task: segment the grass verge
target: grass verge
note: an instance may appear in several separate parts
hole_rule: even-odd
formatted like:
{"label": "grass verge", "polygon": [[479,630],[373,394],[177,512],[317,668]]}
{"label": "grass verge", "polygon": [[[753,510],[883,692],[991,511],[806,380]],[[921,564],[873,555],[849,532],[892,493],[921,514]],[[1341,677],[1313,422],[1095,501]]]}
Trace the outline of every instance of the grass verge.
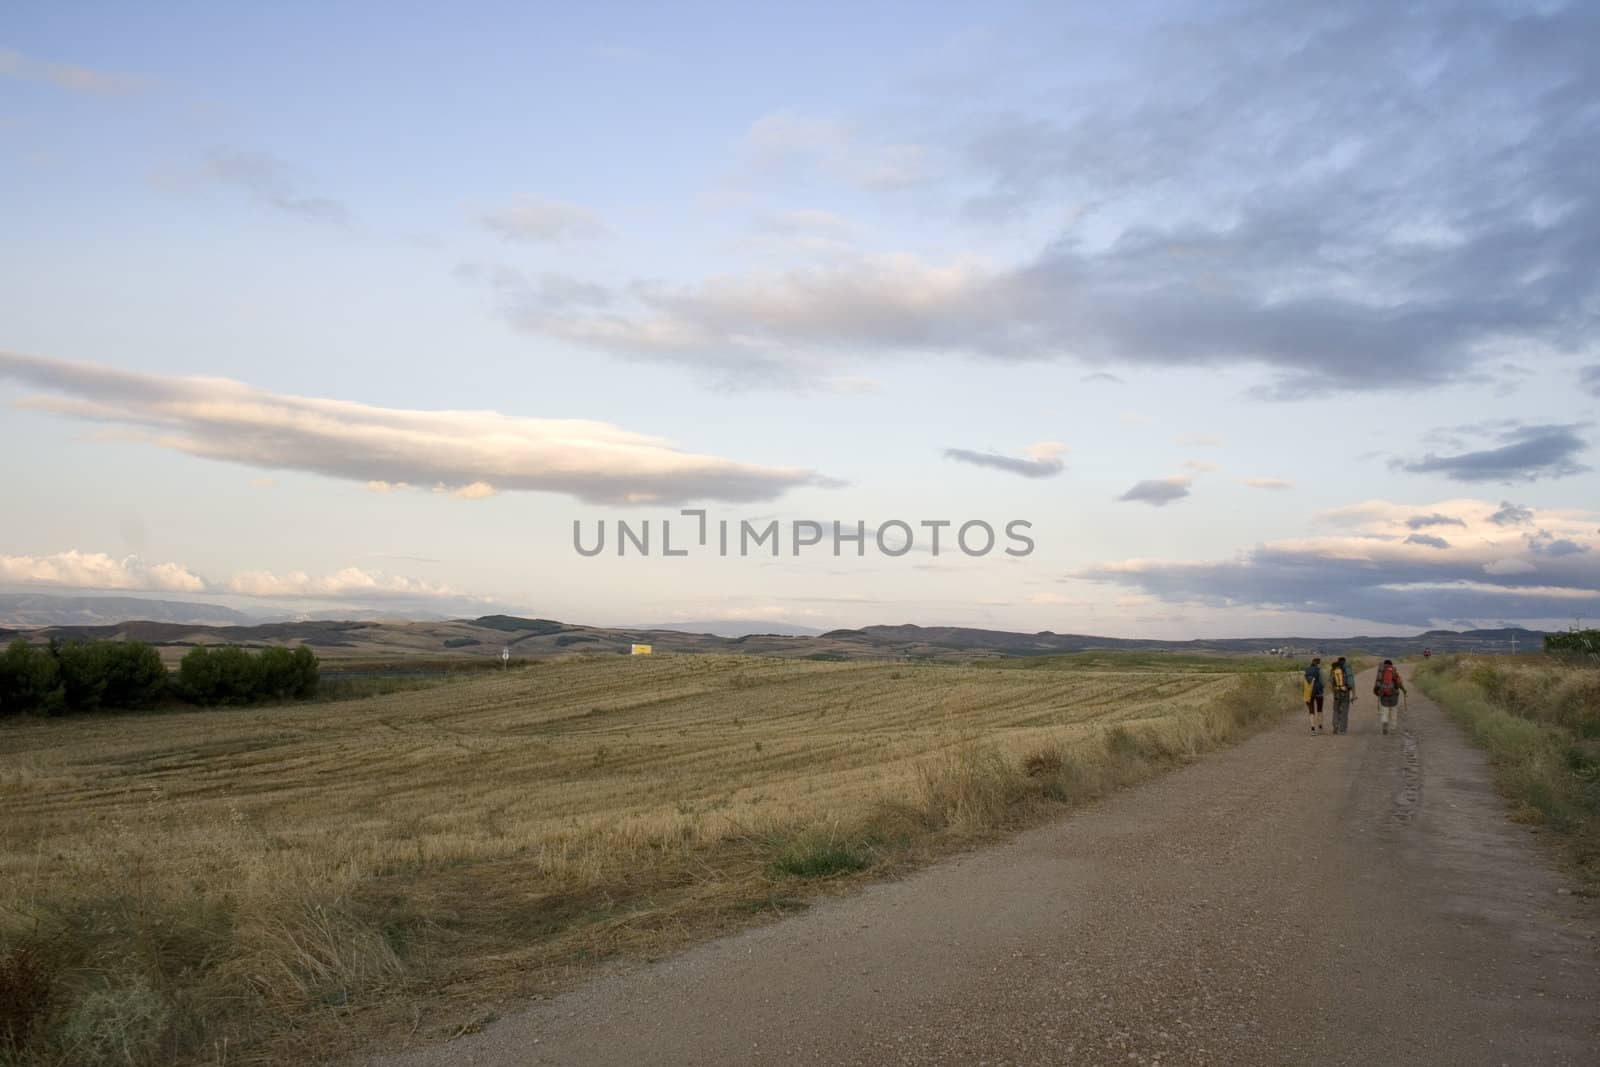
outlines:
{"label": "grass verge", "polygon": [[1514,819],[1552,831],[1561,840],[1590,893],[1600,889],[1600,670],[1588,663],[1544,657],[1492,657],[1463,655],[1431,659],[1416,670],[1415,682],[1467,730],[1474,741],[1488,751],[1499,786],[1512,803]]}

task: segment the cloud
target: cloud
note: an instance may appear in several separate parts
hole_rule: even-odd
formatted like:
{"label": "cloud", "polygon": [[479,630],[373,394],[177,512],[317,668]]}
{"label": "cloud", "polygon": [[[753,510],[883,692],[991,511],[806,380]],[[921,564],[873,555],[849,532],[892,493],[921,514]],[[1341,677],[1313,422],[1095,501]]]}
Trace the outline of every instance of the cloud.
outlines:
{"label": "cloud", "polygon": [[1221,435],[1205,433],[1185,433],[1178,436],[1177,443],[1184,447],[1221,447],[1225,442]]}
{"label": "cloud", "polygon": [[1580,543],[1568,537],[1559,537],[1547,530],[1541,529],[1535,533],[1526,536],[1525,540],[1530,554],[1550,558],[1559,558],[1577,555],[1590,551],[1590,545]]}
{"label": "cloud", "polygon": [[1502,501],[1499,509],[1489,516],[1488,521],[1500,526],[1525,524],[1533,522],[1534,514],[1531,509],[1515,505],[1508,501]]}
{"label": "cloud", "polygon": [[1558,478],[1588,471],[1588,467],[1576,461],[1587,446],[1587,442],[1577,434],[1577,425],[1520,425],[1500,432],[1496,439],[1505,442],[1497,447],[1445,456],[1428,453],[1418,461],[1395,461],[1392,465],[1407,472],[1440,474],[1453,480],[1469,483],[1491,481],[1504,482],[1535,481],[1541,477]]}
{"label": "cloud", "polygon": [[1095,383],[1126,384],[1126,380],[1111,372],[1099,371],[1085,375],[1081,380],[1085,383]]}
{"label": "cloud", "polygon": [[485,212],[478,217],[483,226],[507,240],[531,244],[550,244],[603,235],[607,230],[597,217],[587,209],[574,204],[528,197],[506,207]]}
{"label": "cloud", "polygon": [[660,503],[705,500],[745,502],[771,499],[796,486],[836,484],[807,469],[765,467],[678,450],[664,440],[595,421],[511,416],[489,411],[431,411],[375,407],[355,402],[279,394],[225,379],[169,377],[0,352],[0,378],[10,377],[63,395],[18,401],[25,408],[121,427],[125,438],[194,456],[272,470],[298,470],[382,487],[436,486],[475,498],[497,489],[564,493],[590,503]]}
{"label": "cloud", "polygon": [[[1334,510],[1328,517],[1352,528],[1337,535],[1262,542],[1230,559],[1197,561],[1137,559],[1101,563],[1074,573],[1075,578],[1123,587],[1170,602],[1233,608],[1245,606],[1421,628],[1454,620],[1552,620],[1600,610],[1600,553],[1589,551],[1540,558],[1537,567],[1525,559],[1528,547],[1521,532],[1492,523],[1494,503],[1464,499],[1441,501],[1423,509],[1374,500]],[[1600,543],[1596,514],[1581,511],[1545,512],[1540,517],[1552,540],[1566,539],[1591,549]],[[1466,524],[1464,535],[1442,546],[1430,543],[1440,539],[1412,532],[1405,521],[1417,512],[1460,517]]]}
{"label": "cloud", "polygon": [[1193,479],[1188,476],[1173,476],[1165,478],[1146,480],[1138,482],[1117,499],[1127,502],[1141,502],[1157,507],[1161,507],[1190,495],[1190,489]]}
{"label": "cloud", "polygon": [[204,580],[187,567],[177,563],[148,563],[134,556],[117,558],[104,554],[69,550],[45,556],[0,556],[0,584],[32,585],[81,589],[197,594],[224,593],[261,598],[340,599],[359,601],[460,598],[479,604],[481,599],[468,598],[447,584],[349,567],[322,576],[296,570],[280,575],[264,570],[239,572],[220,584]]}
{"label": "cloud", "polygon": [[836,119],[778,111],[761,117],[748,128],[739,147],[741,169],[748,175],[767,178],[805,176],[811,173],[869,190],[895,190],[923,184],[931,177],[926,149],[916,144],[875,142],[852,124]]}
{"label": "cloud", "polygon": [[235,575],[225,584],[226,592],[238,595],[268,598],[363,598],[367,599],[460,597],[461,593],[445,584],[347,567],[331,574],[314,576],[302,571],[292,571],[280,576],[270,571],[247,571]]}
{"label": "cloud", "polygon": [[1066,445],[1059,442],[1039,442],[1025,447],[1024,452],[1030,458],[1024,459],[991,452],[978,452],[964,449],[950,448],[944,452],[945,458],[968,464],[999,470],[1029,478],[1042,478],[1053,477],[1065,470],[1065,461],[1060,457],[1068,450]]}
{"label": "cloud", "polygon": [[1592,396],[1600,397],[1600,363],[1583,368],[1579,375],[1579,384],[1581,389]]}
{"label": "cloud", "polygon": [[[1050,68],[1006,73],[1038,84],[1036,111],[993,112],[988,94],[952,93],[925,119],[927,150],[887,151],[848,122],[784,112],[753,123],[740,150],[746,167],[760,173],[819,173],[864,183],[922,178],[933,155],[954,168],[944,191],[973,190],[968,215],[1053,222],[1050,239],[1003,262],[908,251],[848,254],[793,272],[750,271],[690,279],[639,278],[612,288],[609,306],[556,309],[520,321],[517,328],[621,355],[710,368],[756,366],[742,381],[790,387],[848,360],[951,354],[984,361],[1077,360],[1089,367],[1250,367],[1269,376],[1271,395],[1294,398],[1316,391],[1457,383],[1491,374],[1514,348],[1533,367],[1565,361],[1588,343],[1600,294],[1600,200],[1589,190],[1594,128],[1588,107],[1600,92],[1600,74],[1581,43],[1600,37],[1600,10],[1590,3],[1521,8],[1480,2],[1441,20],[1436,5],[1347,4],[1306,17],[1305,5],[1198,5],[1156,11],[1135,36],[1060,33]],[[1055,226],[1065,204],[1077,211],[1073,222]]]}
{"label": "cloud", "polygon": [[205,583],[185,567],[174,563],[147,563],[133,556],[117,559],[103,553],[84,553],[74,549],[45,556],[18,556],[0,555],[0,582],[34,585],[55,585],[89,589],[158,591],[191,593],[202,591]]}
{"label": "cloud", "polygon": [[339,226],[347,225],[351,220],[350,212],[341,201],[325,197],[305,194],[299,187],[289,166],[270,154],[258,152],[217,152],[210,157],[202,171],[202,177],[212,182],[242,190],[256,203],[312,223]]}
{"label": "cloud", "polygon": [[1467,525],[1464,519],[1457,516],[1450,516],[1437,513],[1422,515],[1414,515],[1405,520],[1406,526],[1410,529],[1415,530],[1439,526],[1454,526],[1463,527]]}
{"label": "cloud", "polygon": [[1184,468],[1197,473],[1204,473],[1213,472],[1219,469],[1216,463],[1208,460],[1192,459],[1187,459],[1181,464]]}
{"label": "cloud", "polygon": [[1535,565],[1525,560],[1511,557],[1507,557],[1486,562],[1482,568],[1485,573],[1491,575],[1514,575],[1530,573],[1537,569]]}
{"label": "cloud", "polygon": [[148,88],[148,79],[117,73],[97,70],[81,66],[35,60],[14,49],[0,48],[0,77],[9,77],[21,80],[47,83],[69,91],[108,95],[133,93]]}
{"label": "cloud", "polygon": [[1250,478],[1244,480],[1244,484],[1252,488],[1273,491],[1279,491],[1290,490],[1294,488],[1293,482],[1277,478]]}
{"label": "cloud", "polygon": [[1448,549],[1451,545],[1446,539],[1433,535],[1414,533],[1405,538],[1404,543],[1420,545],[1437,549]]}

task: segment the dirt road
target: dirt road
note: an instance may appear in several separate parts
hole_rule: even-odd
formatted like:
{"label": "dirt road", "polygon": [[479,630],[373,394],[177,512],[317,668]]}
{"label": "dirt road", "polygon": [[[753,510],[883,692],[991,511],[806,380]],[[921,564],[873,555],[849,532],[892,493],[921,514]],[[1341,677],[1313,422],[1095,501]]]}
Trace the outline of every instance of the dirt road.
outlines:
{"label": "dirt road", "polygon": [[666,962],[607,978],[498,1022],[478,1035],[372,1062],[388,1067],[548,1064],[1449,1064],[1600,1064],[1600,945],[1593,907],[1574,895],[1533,833],[1508,821],[1483,757],[1431,703],[1413,692],[1402,734],[1380,736],[1368,675],[1347,736],[1310,736],[1302,714],[1236,748],[1038,830],[771,926],[717,941]]}

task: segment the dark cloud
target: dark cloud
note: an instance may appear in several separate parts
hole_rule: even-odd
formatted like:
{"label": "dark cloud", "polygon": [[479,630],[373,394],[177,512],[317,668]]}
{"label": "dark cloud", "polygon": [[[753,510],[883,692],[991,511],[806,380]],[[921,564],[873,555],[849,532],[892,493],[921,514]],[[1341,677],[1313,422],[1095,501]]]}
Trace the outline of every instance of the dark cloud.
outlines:
{"label": "dark cloud", "polygon": [[1187,476],[1172,476],[1167,478],[1146,480],[1138,482],[1118,498],[1120,501],[1145,503],[1152,506],[1161,507],[1189,496],[1192,479]]}
{"label": "dark cloud", "polygon": [[350,221],[350,213],[342,202],[327,197],[308,195],[300,190],[288,165],[267,153],[226,152],[214,154],[208,162],[205,175],[209,180],[243,190],[260,204],[311,222],[333,225],[347,225]]}
{"label": "dark cloud", "polygon": [[1439,549],[1448,549],[1451,545],[1446,539],[1437,536],[1424,534],[1412,534],[1406,538],[1404,543],[1412,544]]}
{"label": "dark cloud", "polygon": [[1568,538],[1557,537],[1548,531],[1541,530],[1527,537],[1528,550],[1532,555],[1555,559],[1583,554],[1589,551],[1589,546],[1580,544]]}
{"label": "dark cloud", "polygon": [[1025,459],[996,453],[971,451],[965,449],[951,448],[945,450],[944,455],[947,459],[982,467],[999,470],[1029,478],[1044,478],[1053,477],[1065,470],[1065,463],[1058,454],[1048,453]]}
{"label": "dark cloud", "polygon": [[1085,375],[1081,380],[1085,383],[1096,383],[1127,384],[1124,379],[1112,373],[1103,371],[1099,371]]}
{"label": "dark cloud", "polygon": [[1600,397],[1600,364],[1585,367],[1581,370],[1579,376],[1580,387],[1586,392],[1593,396]]}
{"label": "dark cloud", "polygon": [[1077,578],[1127,587],[1168,601],[1201,603],[1218,608],[1244,605],[1423,628],[1450,618],[1532,620],[1568,618],[1577,611],[1589,616],[1600,610],[1600,560],[1593,551],[1541,562],[1538,568],[1499,569],[1485,566],[1482,559],[1455,548],[1388,559],[1334,547],[1266,544],[1250,550],[1235,559],[1210,562],[1146,562],[1102,565],[1079,572]]}
{"label": "dark cloud", "polygon": [[1430,453],[1415,461],[1395,461],[1394,466],[1411,473],[1435,473],[1460,482],[1505,482],[1534,481],[1541,477],[1560,478],[1589,470],[1576,459],[1587,448],[1587,443],[1576,431],[1578,427],[1571,425],[1537,425],[1516,427],[1499,433],[1498,439],[1505,442],[1498,447],[1445,456]]}
{"label": "dark cloud", "polygon": [[1461,518],[1436,513],[1428,515],[1410,517],[1406,521],[1406,527],[1415,530],[1439,526],[1453,526],[1464,527],[1468,524]]}
{"label": "dark cloud", "polygon": [[1517,525],[1533,522],[1534,513],[1531,509],[1515,505],[1508,501],[1502,501],[1499,509],[1489,517],[1489,521],[1499,526]]}
{"label": "dark cloud", "polygon": [[[684,362],[753,383],[791,385],[832,361],[865,355],[951,353],[1000,361],[1077,358],[1094,365],[1259,366],[1274,374],[1273,395],[1491,379],[1510,344],[1534,363],[1581,350],[1593,334],[1600,300],[1600,198],[1592,193],[1600,71],[1585,43],[1600,38],[1600,5],[1577,3],[1533,8],[1482,0],[1402,5],[1364,0],[1341,5],[1195,4],[1147,22],[1119,41],[1088,34],[1096,53],[1077,64],[1070,52],[1037,71],[1036,113],[986,112],[982,95],[939,101],[947,145],[963,163],[962,185],[984,188],[968,211],[987,219],[1078,213],[1053,242],[1010,266],[845,254],[813,268],[677,282],[643,280],[616,289],[612,306],[547,309],[516,321],[519,328],[632,357]],[[1092,91],[1072,72],[1095,69]]]}

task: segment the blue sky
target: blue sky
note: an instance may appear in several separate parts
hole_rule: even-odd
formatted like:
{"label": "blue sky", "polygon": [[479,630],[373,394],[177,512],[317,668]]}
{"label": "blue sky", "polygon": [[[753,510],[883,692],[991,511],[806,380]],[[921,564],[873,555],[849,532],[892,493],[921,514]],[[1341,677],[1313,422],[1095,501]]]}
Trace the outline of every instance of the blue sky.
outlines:
{"label": "blue sky", "polygon": [[[260,613],[347,607],[437,613],[513,610],[604,624],[744,617],[824,627],[902,621],[1151,636],[1385,630],[1510,621],[1555,625],[1600,607],[1600,523],[1593,471],[1600,212],[1586,176],[1600,143],[1591,10],[1562,4],[1136,4],[1062,12],[1059,5],[692,6],[336,5],[118,7],[20,3],[0,25],[0,403],[1,587],[42,591],[102,589],[224,601]],[[733,519],[1032,522],[1031,556],[580,558],[571,547],[572,522],[664,520],[690,505]]]}

